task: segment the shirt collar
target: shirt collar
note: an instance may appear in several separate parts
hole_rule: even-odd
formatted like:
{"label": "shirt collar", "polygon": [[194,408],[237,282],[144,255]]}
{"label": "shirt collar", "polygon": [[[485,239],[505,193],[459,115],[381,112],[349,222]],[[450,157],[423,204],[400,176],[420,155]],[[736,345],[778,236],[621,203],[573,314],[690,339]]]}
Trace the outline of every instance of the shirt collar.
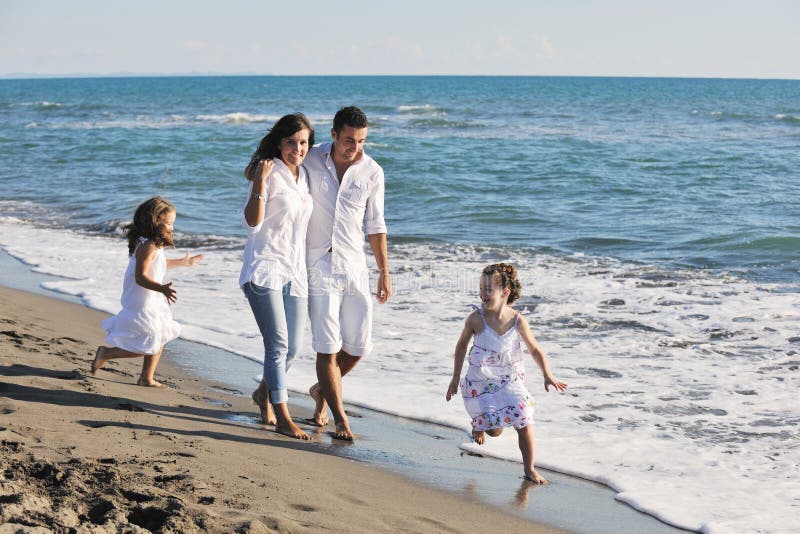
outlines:
{"label": "shirt collar", "polygon": [[[328,142],[319,146],[324,151],[324,160],[326,164],[329,163],[333,166],[333,160],[331,155],[331,151],[333,146],[333,142]],[[351,167],[360,165],[367,160],[367,155],[365,150],[364,150],[360,159],[351,165]]]}
{"label": "shirt collar", "polygon": [[[289,183],[294,186],[298,185],[292,172],[288,168],[284,162],[278,157],[272,159],[275,166],[273,172],[279,171],[279,175],[283,177]],[[299,170],[299,179],[302,179],[305,171],[301,163]]]}

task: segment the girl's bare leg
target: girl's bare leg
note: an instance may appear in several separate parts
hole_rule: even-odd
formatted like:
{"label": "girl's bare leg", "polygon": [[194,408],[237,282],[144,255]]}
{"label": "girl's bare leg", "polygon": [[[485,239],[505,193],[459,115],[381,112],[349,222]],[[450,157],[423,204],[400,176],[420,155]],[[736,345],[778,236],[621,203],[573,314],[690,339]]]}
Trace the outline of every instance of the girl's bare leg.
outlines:
{"label": "girl's bare leg", "polygon": [[151,355],[145,355],[144,358],[141,373],[136,385],[152,387],[165,387],[154,379],[154,373],[163,351],[163,344],[158,353]]}
{"label": "girl's bare leg", "polygon": [[501,427],[485,431],[482,431],[473,429],[472,434],[473,438],[477,444],[482,445],[485,441],[486,435],[493,437],[497,437],[503,432],[503,428]]}
{"label": "girl's bare leg", "polygon": [[537,473],[534,467],[535,443],[533,427],[532,424],[517,430],[519,447],[522,454],[524,469],[524,478],[529,481],[536,484],[546,484],[549,482]]}
{"label": "girl's bare leg", "polygon": [[114,359],[126,358],[147,357],[146,355],[132,352],[116,347],[111,347],[99,346],[96,350],[95,358],[91,365],[91,374],[95,375],[97,370],[101,369],[109,360]]}

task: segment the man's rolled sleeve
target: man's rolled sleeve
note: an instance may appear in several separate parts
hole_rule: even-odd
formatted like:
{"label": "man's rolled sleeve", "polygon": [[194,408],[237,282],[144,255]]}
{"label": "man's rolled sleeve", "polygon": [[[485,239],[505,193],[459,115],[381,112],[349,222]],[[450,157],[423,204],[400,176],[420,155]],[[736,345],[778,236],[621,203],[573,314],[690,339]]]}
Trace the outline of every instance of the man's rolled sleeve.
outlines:
{"label": "man's rolled sleeve", "polygon": [[375,184],[371,191],[367,201],[365,215],[365,230],[367,235],[380,234],[386,234],[387,232],[384,215],[384,176],[382,170],[379,170],[376,176]]}

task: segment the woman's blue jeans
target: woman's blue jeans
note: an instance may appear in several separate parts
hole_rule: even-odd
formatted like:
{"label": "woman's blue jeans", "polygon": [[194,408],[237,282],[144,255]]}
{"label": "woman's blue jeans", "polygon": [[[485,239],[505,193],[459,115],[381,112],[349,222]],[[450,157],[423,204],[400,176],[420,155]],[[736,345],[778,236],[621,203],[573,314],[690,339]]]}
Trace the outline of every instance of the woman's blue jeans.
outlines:
{"label": "woman's blue jeans", "polygon": [[248,282],[243,287],[262,336],[264,347],[264,355],[263,378],[272,404],[286,403],[288,399],[287,382],[286,374],[302,343],[307,315],[307,299],[289,295],[291,283],[287,283],[281,290],[269,289]]}

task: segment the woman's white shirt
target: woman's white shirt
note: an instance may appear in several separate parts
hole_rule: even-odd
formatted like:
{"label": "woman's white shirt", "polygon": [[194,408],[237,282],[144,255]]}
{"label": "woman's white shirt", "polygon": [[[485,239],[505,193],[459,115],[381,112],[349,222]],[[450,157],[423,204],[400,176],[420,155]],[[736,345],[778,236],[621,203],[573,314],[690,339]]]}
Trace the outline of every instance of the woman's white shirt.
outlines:
{"label": "woman's white shirt", "polygon": [[302,164],[299,169],[299,177],[296,183],[293,174],[279,158],[274,158],[274,167],[267,181],[265,215],[260,224],[251,227],[247,222],[244,213],[246,206],[252,195],[253,181],[249,184],[247,197],[241,211],[243,224],[249,233],[244,252],[243,264],[238,285],[243,286],[248,282],[274,290],[280,290],[291,281],[290,295],[298,297],[307,297],[308,291],[306,264],[306,232],[313,207],[313,201],[309,191],[308,178]]}

